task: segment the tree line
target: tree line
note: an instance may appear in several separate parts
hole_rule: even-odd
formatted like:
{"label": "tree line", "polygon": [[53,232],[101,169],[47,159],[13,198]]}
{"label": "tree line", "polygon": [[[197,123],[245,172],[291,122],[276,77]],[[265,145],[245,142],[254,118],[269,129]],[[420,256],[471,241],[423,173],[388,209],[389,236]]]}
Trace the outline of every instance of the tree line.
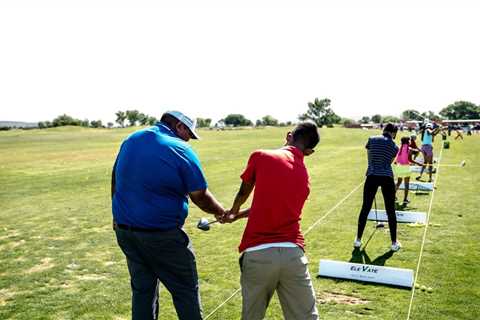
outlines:
{"label": "tree line", "polygon": [[[331,127],[335,124],[342,124],[347,127],[354,125],[370,123],[381,123],[392,122],[397,123],[403,121],[416,120],[421,121],[426,118],[430,120],[437,121],[444,119],[454,120],[463,119],[480,119],[480,106],[468,101],[457,101],[444,108],[437,115],[434,111],[420,112],[414,109],[407,109],[402,112],[400,117],[388,115],[383,115],[377,114],[370,116],[364,116],[358,121],[341,117],[335,113],[331,107],[331,100],[327,98],[320,99],[316,98],[312,101],[307,103],[307,108],[306,112],[299,115],[298,120],[310,120],[316,123],[320,127],[324,126]],[[38,123],[38,128],[44,128],[64,126],[68,125],[96,128],[114,127],[114,123],[108,122],[105,127],[101,120],[91,120],[86,119],[82,120],[63,114],[50,121],[43,121]],[[143,113],[135,109],[134,110],[118,111],[115,113],[117,125],[121,127],[142,125],[140,126],[153,125],[159,120],[156,117]],[[241,114],[230,114],[220,120],[213,126],[218,127],[230,126],[234,127],[247,126],[253,126],[254,123]],[[255,126],[291,126],[294,122],[280,122],[271,115],[267,115],[255,121]],[[197,118],[197,126],[203,128],[212,126],[212,119],[208,118]]]}

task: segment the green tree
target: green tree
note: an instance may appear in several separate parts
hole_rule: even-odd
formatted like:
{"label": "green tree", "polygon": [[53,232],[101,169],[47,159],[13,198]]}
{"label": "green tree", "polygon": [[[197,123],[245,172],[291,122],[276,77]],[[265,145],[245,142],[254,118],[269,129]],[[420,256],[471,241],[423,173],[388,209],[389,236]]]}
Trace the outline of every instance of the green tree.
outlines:
{"label": "green tree", "polygon": [[480,119],[480,107],[471,102],[465,101],[457,101],[451,104],[444,108],[440,111],[440,115],[450,120],[473,119]]}
{"label": "green tree", "polygon": [[127,110],[126,113],[126,117],[129,122],[130,127],[131,126],[135,126],[140,119],[139,118],[140,112],[137,110]]}
{"label": "green tree", "polygon": [[205,118],[197,118],[196,121],[197,126],[201,128],[210,127],[212,121],[213,120],[209,118],[203,119]]}
{"label": "green tree", "polygon": [[438,121],[442,119],[443,118],[439,115],[432,111],[427,111],[429,112],[423,112],[422,115],[424,119],[426,119],[434,121]]}
{"label": "green tree", "polygon": [[366,116],[363,116],[360,121],[360,123],[365,124],[369,123],[370,121],[370,117]]}
{"label": "green tree", "polygon": [[269,115],[265,115],[261,120],[262,124],[266,126],[277,126],[278,124],[278,120]]}
{"label": "green tree", "polygon": [[395,116],[388,116],[388,115],[383,117],[383,122],[386,123],[390,123],[388,122],[394,123],[398,123],[400,122],[400,118]]}
{"label": "green tree", "polygon": [[418,121],[422,121],[423,119],[419,112],[416,110],[412,109],[408,109],[404,111],[403,111],[401,115],[401,119],[405,121],[413,120]]}
{"label": "green tree", "polygon": [[312,120],[320,127],[331,124],[338,123],[341,121],[341,118],[333,112],[334,111],[330,108],[331,100],[327,98],[321,99],[315,98],[314,102],[308,102],[308,109],[306,113],[300,115],[298,118],[303,121],[306,120]]}
{"label": "green tree", "polygon": [[47,127],[46,126],[45,122],[39,121],[41,122],[37,122],[39,123],[37,124],[39,129],[43,129]]}
{"label": "green tree", "polygon": [[115,123],[109,122],[108,121],[107,126],[108,128],[112,128],[114,124]]}
{"label": "green tree", "polygon": [[254,124],[249,120],[247,119],[242,115],[240,114],[230,114],[225,117],[224,122],[227,125],[231,125],[235,127],[240,126],[250,126]]}
{"label": "green tree", "polygon": [[349,127],[353,125],[357,124],[357,122],[355,120],[347,118],[342,118],[342,122],[344,127]]}
{"label": "green tree", "polygon": [[103,126],[102,121],[100,120],[92,120],[90,123],[90,127],[95,128],[102,128]]}
{"label": "green tree", "polygon": [[122,127],[124,127],[124,123],[126,119],[126,115],[125,112],[121,111],[118,111],[115,113],[116,117],[117,117],[115,122],[119,124]]}
{"label": "green tree", "polygon": [[64,114],[55,118],[52,122],[52,126],[55,127],[71,125],[74,126],[79,126],[81,122],[81,121],[65,114]]}
{"label": "green tree", "polygon": [[138,120],[139,124],[143,126],[148,125],[149,116],[143,113],[139,113],[138,116]]}
{"label": "green tree", "polygon": [[156,117],[150,116],[148,118],[148,124],[151,125],[156,125],[154,124],[159,121],[158,120]]}
{"label": "green tree", "polygon": [[382,116],[380,114],[376,114],[371,117],[371,121],[374,123],[381,123],[382,121]]}
{"label": "green tree", "polygon": [[81,121],[80,125],[83,127],[89,127],[90,125],[90,121],[87,119],[85,119]]}

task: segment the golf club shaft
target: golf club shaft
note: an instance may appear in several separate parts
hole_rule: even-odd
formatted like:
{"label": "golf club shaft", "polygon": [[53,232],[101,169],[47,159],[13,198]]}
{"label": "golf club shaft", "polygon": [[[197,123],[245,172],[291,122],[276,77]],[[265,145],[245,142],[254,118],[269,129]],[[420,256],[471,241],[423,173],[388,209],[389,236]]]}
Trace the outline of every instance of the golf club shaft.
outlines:
{"label": "golf club shaft", "polygon": [[213,221],[208,223],[207,225],[211,225],[211,224],[219,222],[219,220],[215,220]]}

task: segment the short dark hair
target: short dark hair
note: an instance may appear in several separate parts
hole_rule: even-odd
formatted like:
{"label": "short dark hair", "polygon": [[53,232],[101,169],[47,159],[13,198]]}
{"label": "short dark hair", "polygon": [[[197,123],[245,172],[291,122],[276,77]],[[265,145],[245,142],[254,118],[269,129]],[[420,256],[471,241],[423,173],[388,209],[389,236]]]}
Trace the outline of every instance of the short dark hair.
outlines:
{"label": "short dark hair", "polygon": [[385,126],[383,131],[386,132],[392,133],[396,133],[398,131],[398,127],[392,123],[387,123]]}
{"label": "short dark hair", "polygon": [[319,142],[320,138],[317,127],[315,123],[309,121],[305,121],[298,124],[297,125],[292,132],[293,140],[297,142],[301,142],[306,149],[313,149]]}
{"label": "short dark hair", "polygon": [[405,136],[401,138],[401,144],[408,144],[410,140],[410,137],[406,136]]}
{"label": "short dark hair", "polygon": [[161,118],[160,121],[168,126],[169,128],[173,130],[176,126],[179,121],[178,119],[167,113],[164,113]]}

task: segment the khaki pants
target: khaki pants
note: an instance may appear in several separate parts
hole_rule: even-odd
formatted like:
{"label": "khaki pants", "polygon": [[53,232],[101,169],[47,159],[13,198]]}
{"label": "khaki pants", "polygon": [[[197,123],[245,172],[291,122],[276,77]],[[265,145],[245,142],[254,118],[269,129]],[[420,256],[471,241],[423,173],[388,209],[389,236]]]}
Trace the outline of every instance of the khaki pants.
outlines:
{"label": "khaki pants", "polygon": [[303,251],[299,248],[290,248],[274,247],[266,249],[244,253],[240,260],[241,270],[241,283],[243,300],[242,313],[242,319],[247,320],[259,320],[263,319],[270,300],[276,290],[277,292],[283,312],[285,320],[314,320],[319,319],[318,312],[316,306],[315,294],[308,269],[308,263]]}

